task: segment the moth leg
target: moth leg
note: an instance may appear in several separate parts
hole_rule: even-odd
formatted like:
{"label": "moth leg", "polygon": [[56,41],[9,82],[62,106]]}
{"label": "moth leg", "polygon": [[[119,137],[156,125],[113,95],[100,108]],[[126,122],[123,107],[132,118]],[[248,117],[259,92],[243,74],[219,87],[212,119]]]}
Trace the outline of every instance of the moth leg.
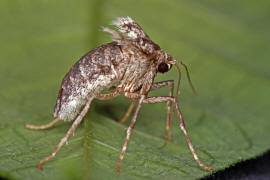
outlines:
{"label": "moth leg", "polygon": [[[116,92],[105,94],[99,94],[96,98],[100,100],[108,100],[113,98],[121,94],[121,91],[119,90],[114,91]],[[136,103],[136,102],[132,100],[132,101],[128,109],[128,110],[121,120],[120,119],[119,123],[123,124],[128,118],[130,115],[130,114],[132,111]]]}
{"label": "moth leg", "polygon": [[124,142],[120,156],[118,163],[117,171],[120,172],[121,163],[124,157],[124,155],[126,151],[129,139],[130,139],[131,134],[136,122],[137,118],[138,115],[141,108],[142,103],[146,96],[145,95],[141,95],[140,99],[139,100],[138,105],[135,112],[133,117],[127,130],[126,138]]}
{"label": "moth leg", "polygon": [[153,84],[150,90],[151,91],[161,88],[166,86],[170,86],[172,89],[174,86],[174,80],[168,80],[160,82],[153,83]]}
{"label": "moth leg", "polygon": [[[171,142],[171,124],[172,120],[171,115],[171,109],[172,103],[171,101],[167,101],[167,106],[166,104],[167,111],[166,124],[165,135],[165,139],[167,139],[168,143],[169,146]],[[158,89],[163,87],[168,86],[170,87],[169,96],[172,97],[173,95],[174,85],[174,81],[172,80],[168,80],[166,81],[158,82],[153,84],[151,90],[153,90]]]}
{"label": "moth leg", "polygon": [[55,119],[49,123],[45,125],[36,126],[34,125],[30,125],[28,124],[24,127],[26,128],[36,130],[42,130],[47,129],[51,127],[59,121],[59,119],[57,118]]}
{"label": "moth leg", "polygon": [[[167,103],[167,112],[166,123],[165,138],[167,139],[168,143],[169,145],[171,141],[171,114],[170,110],[171,110],[172,103],[173,102],[169,101]],[[173,80],[169,80],[165,81],[159,82],[153,84],[151,88],[151,91],[154,90],[167,86],[170,86],[169,96],[173,96],[174,82]],[[133,99],[139,99],[140,95],[141,94],[135,93],[126,93],[125,95],[130,98]]]}
{"label": "moth leg", "polygon": [[87,113],[91,103],[94,98],[94,96],[90,97],[85,106],[81,112],[75,120],[70,128],[66,134],[65,137],[62,138],[60,142],[56,147],[54,151],[49,155],[43,159],[38,163],[38,167],[41,171],[43,169],[42,166],[43,164],[55,156],[56,154],[65,143],[67,143],[68,139],[75,131],[77,127],[81,122],[83,118],[86,114]]}
{"label": "moth leg", "polygon": [[136,104],[136,101],[132,100],[131,101],[130,105],[127,111],[123,117],[119,120],[119,123],[122,124],[125,122],[126,122],[126,121],[130,115],[130,113],[131,113],[133,109]]}
{"label": "moth leg", "polygon": [[[51,127],[59,121],[59,119],[57,118],[55,119],[49,123],[45,125],[38,126],[32,125],[27,124],[25,127],[25,128],[37,130],[42,130],[47,129]],[[105,94],[99,94],[96,98],[100,100],[106,100],[111,99],[119,95],[120,95],[120,91],[118,90],[114,91],[116,92]]]}
{"label": "moth leg", "polygon": [[133,93],[127,92],[129,93],[125,93],[125,96],[129,98],[134,100],[142,98],[140,97],[142,96],[138,93]]}
{"label": "moth leg", "polygon": [[[37,130],[42,130],[47,129],[51,127],[59,121],[59,119],[57,118],[55,119],[49,123],[45,125],[38,126],[32,125],[27,124],[25,127],[25,128]],[[119,95],[120,95],[120,91],[116,90],[115,92],[106,94],[99,94],[96,98],[100,100],[108,100],[113,98]]]}
{"label": "moth leg", "polygon": [[175,103],[175,107],[178,115],[179,128],[180,127],[184,134],[190,150],[194,158],[200,167],[211,172],[213,172],[213,168],[210,167],[203,164],[199,159],[197,154],[194,149],[187,131],[185,127],[185,125],[179,105],[176,98],[175,97],[163,96],[158,96],[154,97],[150,97],[146,99],[143,100],[143,103],[157,103],[166,102],[170,101]]}
{"label": "moth leg", "polygon": [[108,100],[113,98],[116,97],[121,94],[121,90],[118,89],[114,91],[114,92],[106,94],[100,94],[96,96],[97,99],[102,100]]}

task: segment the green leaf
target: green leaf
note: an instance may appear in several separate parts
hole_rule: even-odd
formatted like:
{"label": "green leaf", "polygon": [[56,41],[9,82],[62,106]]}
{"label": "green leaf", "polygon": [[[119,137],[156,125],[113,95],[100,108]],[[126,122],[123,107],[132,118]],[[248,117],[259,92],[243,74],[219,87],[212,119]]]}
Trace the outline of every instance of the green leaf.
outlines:
{"label": "green leaf", "polygon": [[[178,127],[176,118],[173,123],[172,136],[172,143],[169,148],[163,137],[165,127],[166,113],[165,104],[143,105],[125,156],[120,174],[115,171],[125,135],[125,129],[128,124],[122,125],[116,123],[124,114],[128,107],[129,101],[122,96],[110,101],[94,101],[92,108],[76,131],[75,136],[70,138],[69,143],[60,150],[55,157],[45,164],[43,171],[39,171],[36,166],[39,160],[51,153],[59,141],[65,134],[72,123],[59,122],[54,128],[42,131],[25,130],[24,125],[29,123],[39,125],[48,123],[53,119],[52,112],[61,80],[70,67],[84,54],[96,45],[110,42],[110,36],[100,31],[99,26],[106,26],[118,16],[130,16],[138,22],[155,42],[170,54],[188,64],[193,82],[200,95],[195,97],[188,85],[184,72],[179,100],[189,134],[201,161],[218,171],[236,163],[259,155],[269,149],[270,112],[269,107],[270,91],[269,34],[270,28],[269,1],[243,1],[238,0],[218,1],[173,0],[169,1],[155,0],[143,0],[133,1],[129,0],[95,1],[67,1],[1,0],[0,5],[1,29],[0,40],[1,57],[0,64],[0,176],[12,179],[197,179],[209,174],[198,166],[190,153],[183,134]],[[156,81],[171,79],[177,80],[177,72],[173,70],[163,75],[158,75]],[[168,95],[168,87],[151,93],[151,95]]]}

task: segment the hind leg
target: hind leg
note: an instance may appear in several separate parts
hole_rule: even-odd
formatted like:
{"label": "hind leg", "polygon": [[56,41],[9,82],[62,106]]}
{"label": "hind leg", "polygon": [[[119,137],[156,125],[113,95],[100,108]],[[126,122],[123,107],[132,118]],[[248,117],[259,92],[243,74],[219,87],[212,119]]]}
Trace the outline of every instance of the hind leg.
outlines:
{"label": "hind leg", "polygon": [[48,161],[56,155],[56,154],[61,148],[66,142],[67,144],[68,139],[75,131],[77,127],[81,122],[83,118],[86,114],[87,113],[91,103],[94,98],[95,97],[90,97],[85,106],[81,112],[73,123],[72,125],[66,134],[65,137],[63,137],[52,153],[43,159],[38,163],[38,167],[41,171],[42,169],[42,165],[46,162]]}
{"label": "hind leg", "polygon": [[36,130],[42,130],[47,129],[51,127],[59,121],[59,119],[57,118],[55,119],[49,123],[45,125],[36,126],[34,125],[30,125],[28,124],[24,127],[26,128]]}

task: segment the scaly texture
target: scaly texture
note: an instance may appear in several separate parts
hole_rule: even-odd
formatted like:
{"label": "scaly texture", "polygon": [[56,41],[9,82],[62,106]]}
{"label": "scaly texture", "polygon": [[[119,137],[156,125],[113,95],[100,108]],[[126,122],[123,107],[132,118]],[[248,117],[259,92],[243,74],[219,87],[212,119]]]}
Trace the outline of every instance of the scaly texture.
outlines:
{"label": "scaly texture", "polygon": [[61,87],[58,96],[54,112],[55,118],[59,118],[60,120],[71,121],[78,115],[82,107],[91,96],[97,96],[104,90],[114,87],[124,93],[132,93],[137,92],[141,94],[147,95],[150,90],[157,72],[161,69],[163,73],[166,72],[159,67],[159,65],[167,65],[166,73],[169,69],[169,67],[177,61],[163,51],[158,45],[151,41],[138,24],[129,17],[120,17],[112,23],[119,27],[122,32],[132,39],[125,38],[117,32],[108,28],[104,28],[103,30],[111,34],[115,42],[110,43],[99,47],[92,50],[85,55],[75,64],[73,66],[63,79]]}

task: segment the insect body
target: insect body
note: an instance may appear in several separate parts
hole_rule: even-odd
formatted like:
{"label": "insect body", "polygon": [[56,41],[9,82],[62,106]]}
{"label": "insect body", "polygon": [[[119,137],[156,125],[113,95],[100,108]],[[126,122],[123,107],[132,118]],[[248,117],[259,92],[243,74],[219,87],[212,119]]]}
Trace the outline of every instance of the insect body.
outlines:
{"label": "insect body", "polygon": [[[171,118],[170,116],[172,103],[173,103],[178,115],[179,126],[184,133],[190,149],[195,159],[202,168],[212,171],[213,169],[201,163],[192,145],[184,124],[177,100],[177,96],[173,95],[174,82],[171,80],[154,83],[154,78],[158,72],[164,73],[170,70],[173,65],[175,65],[180,75],[180,70],[175,59],[162,50],[158,45],[153,42],[137,23],[128,17],[119,17],[113,24],[119,28],[123,35],[114,30],[107,28],[102,29],[112,35],[113,42],[101,46],[91,51],[81,58],[70,70],[63,79],[56,103],[54,112],[55,120],[46,125],[40,126],[26,125],[27,128],[34,129],[46,129],[52,126],[59,120],[70,121],[74,121],[71,127],[52,153],[39,162],[38,167],[42,170],[42,164],[54,157],[60,149],[67,141],[70,135],[74,133],[76,128],[80,123],[90,107],[91,102],[95,98],[103,100],[110,99],[122,94],[131,99],[131,105],[121,122],[125,121],[131,112],[137,101],[138,103],[136,110],[127,131],[127,135],[122,150],[118,164],[118,171],[120,171],[120,167],[133,129],[140,110],[143,103],[156,103],[167,102],[167,114],[166,137],[170,143],[170,124]],[[152,90],[160,88],[166,86],[170,86],[170,91],[168,96],[163,96],[147,97],[148,93]],[[113,89],[113,92],[103,95],[102,90]],[[179,87],[180,77],[179,79],[177,90]],[[185,64],[179,62],[186,68]]]}
{"label": "insect body", "polygon": [[96,96],[103,90],[110,88],[119,84],[119,76],[124,73],[119,71],[118,72],[118,68],[122,69],[126,69],[126,63],[121,52],[120,46],[114,42],[102,46],[91,51],[81,58],[70,70],[63,79],[60,91],[58,96],[56,105],[55,107],[54,116],[62,120],[68,121],[72,121],[78,114],[82,106],[85,105],[90,96]]}

